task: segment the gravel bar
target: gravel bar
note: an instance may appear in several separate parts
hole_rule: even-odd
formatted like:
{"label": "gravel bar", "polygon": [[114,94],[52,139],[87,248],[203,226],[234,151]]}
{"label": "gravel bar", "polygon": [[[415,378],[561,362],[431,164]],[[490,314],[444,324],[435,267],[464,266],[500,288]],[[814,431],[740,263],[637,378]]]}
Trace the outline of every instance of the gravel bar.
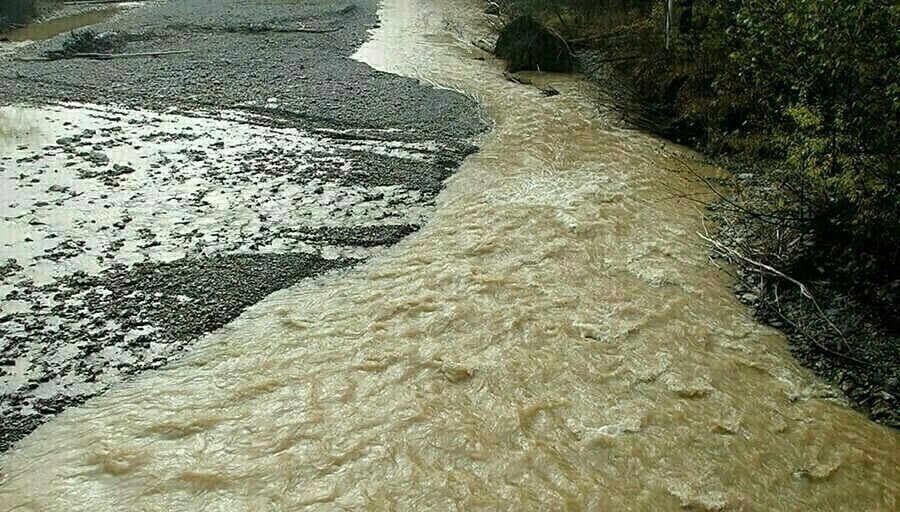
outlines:
{"label": "gravel bar", "polygon": [[[61,46],[64,35],[21,47],[0,57],[0,218],[0,452],[5,451],[43,422],[138,372],[162,366],[189,350],[200,337],[222,327],[268,295],[303,279],[358,264],[418,229],[429,217],[443,182],[475,148],[473,138],[488,127],[479,105],[462,95],[375,70],[349,57],[378,23],[376,0],[218,0],[162,0],[127,9],[92,30],[116,33],[127,42],[126,52],[191,51],[157,58],[23,62],[14,57],[34,57]],[[291,32],[300,27],[318,32]]]}

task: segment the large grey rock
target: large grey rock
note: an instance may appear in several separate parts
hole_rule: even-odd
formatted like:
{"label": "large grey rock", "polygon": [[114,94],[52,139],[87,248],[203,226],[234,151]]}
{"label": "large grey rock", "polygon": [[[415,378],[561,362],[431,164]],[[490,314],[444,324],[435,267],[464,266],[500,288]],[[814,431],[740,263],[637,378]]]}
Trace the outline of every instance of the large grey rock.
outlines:
{"label": "large grey rock", "polygon": [[507,61],[507,71],[514,72],[525,70],[529,70],[553,72],[570,72],[574,70],[574,62],[567,43],[560,37],[554,34],[530,16],[521,16],[508,24],[502,29],[497,41],[494,52],[497,57]]}

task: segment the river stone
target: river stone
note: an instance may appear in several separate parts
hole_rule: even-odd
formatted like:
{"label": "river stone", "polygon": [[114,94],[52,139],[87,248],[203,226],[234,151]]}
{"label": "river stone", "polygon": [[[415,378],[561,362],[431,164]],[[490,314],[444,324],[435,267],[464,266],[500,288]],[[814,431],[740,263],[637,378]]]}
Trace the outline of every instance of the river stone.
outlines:
{"label": "river stone", "polygon": [[554,72],[571,72],[574,68],[574,62],[567,43],[561,38],[551,32],[532,17],[528,16],[521,16],[508,24],[502,29],[495,46],[495,56],[507,61],[507,71],[512,72],[527,70]]}
{"label": "river stone", "polygon": [[109,163],[109,158],[107,155],[100,151],[95,150],[88,155],[88,159],[95,164],[100,165],[104,165]]}
{"label": "river stone", "polygon": [[754,304],[758,302],[759,298],[756,294],[750,293],[746,293],[740,296],[741,300],[741,301],[745,303],[746,304]]}

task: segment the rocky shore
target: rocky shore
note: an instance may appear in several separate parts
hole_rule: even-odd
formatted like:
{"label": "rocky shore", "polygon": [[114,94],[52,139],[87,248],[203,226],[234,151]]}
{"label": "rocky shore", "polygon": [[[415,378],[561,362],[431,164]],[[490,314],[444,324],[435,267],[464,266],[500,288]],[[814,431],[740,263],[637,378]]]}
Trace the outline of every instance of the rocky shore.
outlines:
{"label": "rocky shore", "polygon": [[128,52],[190,51],[157,58],[23,62],[13,59],[39,56],[61,46],[63,36],[23,47],[0,58],[0,180],[2,184],[0,268],[0,451],[4,451],[50,417],[145,369],[160,367],[186,351],[202,336],[219,328],[268,295],[303,279],[356,264],[415,231],[428,218],[442,183],[474,149],[472,138],[487,127],[478,105],[464,96],[377,71],[349,57],[377,23],[376,0],[288,2],[272,0],[258,2],[182,0],[148,2],[92,29],[122,36]]}

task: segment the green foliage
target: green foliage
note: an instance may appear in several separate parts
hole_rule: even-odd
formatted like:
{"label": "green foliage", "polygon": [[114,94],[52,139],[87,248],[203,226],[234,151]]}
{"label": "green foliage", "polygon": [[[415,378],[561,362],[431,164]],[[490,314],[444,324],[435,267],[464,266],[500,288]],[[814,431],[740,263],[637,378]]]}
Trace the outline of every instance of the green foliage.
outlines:
{"label": "green foliage", "polygon": [[811,241],[796,258],[794,272],[822,269],[865,293],[894,289],[883,302],[888,312],[897,307],[900,284],[900,88],[900,3],[890,0],[675,0],[673,44],[670,50],[663,48],[664,2],[589,2],[585,0],[549,0],[540,2],[544,21],[569,20],[589,3],[605,17],[638,6],[648,22],[622,21],[617,28],[606,25],[599,31],[581,28],[583,35],[606,34],[597,44],[615,61],[646,108],[635,116],[646,126],[678,140],[701,146],[712,153],[735,153],[768,169],[768,181],[778,187],[763,215],[810,236]]}
{"label": "green foliage", "polygon": [[[524,16],[532,16],[541,20],[551,27],[567,36],[574,36],[581,32],[590,31],[600,26],[609,26],[609,22],[622,23],[637,16],[646,17],[659,0],[495,0],[509,20]],[[623,17],[624,13],[631,16]]]}
{"label": "green foliage", "polygon": [[714,92],[729,95],[740,95],[750,114],[750,129],[766,134],[777,155],[783,159],[777,178],[790,198],[785,217],[802,220],[816,236],[819,249],[850,274],[881,280],[900,278],[900,148],[897,135],[900,131],[900,39],[900,4],[879,0],[840,2],[821,0],[746,0],[732,13],[711,9],[715,15],[725,15],[722,47],[728,49]]}

